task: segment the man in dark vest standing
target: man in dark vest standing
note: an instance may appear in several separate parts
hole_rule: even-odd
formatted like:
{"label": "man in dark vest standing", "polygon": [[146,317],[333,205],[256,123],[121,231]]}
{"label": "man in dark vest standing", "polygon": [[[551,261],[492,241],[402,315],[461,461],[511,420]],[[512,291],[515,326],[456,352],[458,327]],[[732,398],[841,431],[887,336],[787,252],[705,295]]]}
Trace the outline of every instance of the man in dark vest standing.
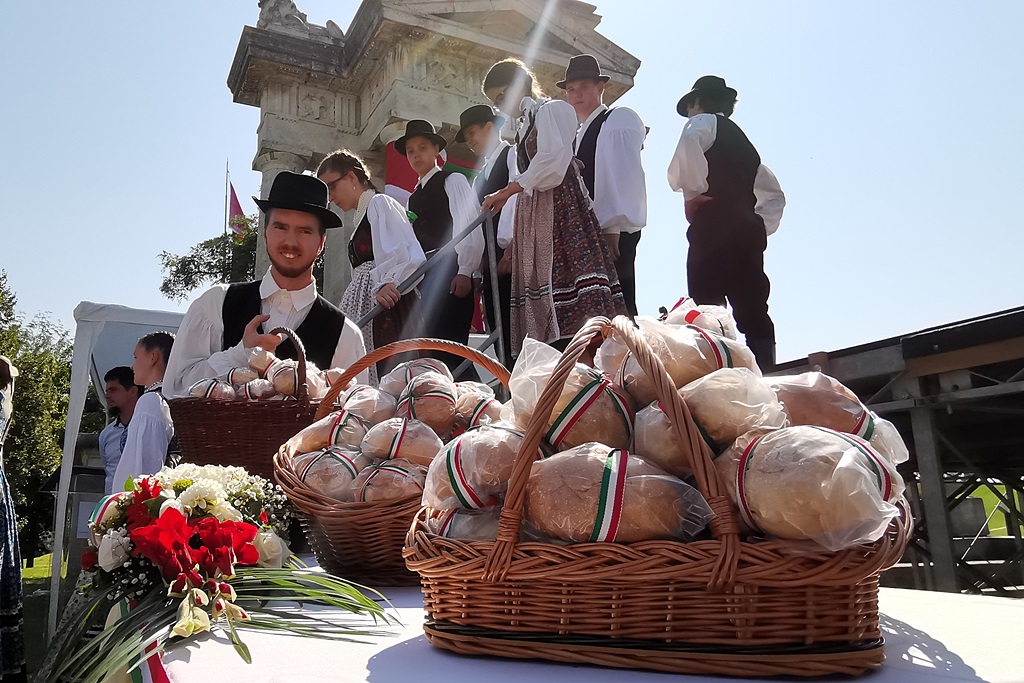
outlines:
{"label": "man in dark vest standing", "polygon": [[768,312],[769,281],[764,272],[763,256],[768,236],[777,230],[785,204],[785,197],[774,174],[762,164],[759,154],[743,132],[730,118],[738,93],[717,76],[703,76],[679,102],[676,111],[688,119],[668,170],[669,185],[684,195],[686,216],[689,223],[687,267],[688,293],[699,304],[731,305],[738,327],[763,370],[770,371],[775,365],[775,329]]}
{"label": "man in dark vest standing", "polygon": [[[455,142],[465,142],[474,154],[480,156],[480,170],[472,187],[481,203],[486,196],[506,187],[515,171],[515,155],[509,153],[513,148],[509,143],[501,139],[500,132],[504,117],[489,105],[474,105],[463,111],[460,117],[460,128],[455,137]],[[499,271],[497,275],[500,318],[502,323],[504,357],[499,360],[511,370],[512,365],[510,304],[511,300],[511,272]],[[515,205],[514,195],[493,218],[496,248],[495,262],[500,264],[506,247],[512,239]],[[485,310],[490,329],[495,329],[497,319],[494,308],[486,240],[485,253],[481,265]]]}
{"label": "man in dark vest standing", "polygon": [[[282,171],[275,179],[267,199],[253,198],[264,214],[264,238],[271,266],[263,279],[252,282],[214,285],[191,304],[179,328],[166,370],[163,391],[167,397],[185,396],[193,382],[206,378],[222,376],[234,367],[246,367],[251,349],[260,347],[273,352],[280,358],[295,359],[295,348],[291,341],[269,332],[280,325],[294,330],[303,342],[307,359],[322,369],[337,367],[346,368],[366,353],[360,329],[335,306],[318,294],[313,276],[313,266],[324,247],[327,229],[341,226],[341,218],[328,209],[328,188],[320,179],[311,176]],[[366,382],[365,371],[359,379]]]}
{"label": "man in dark vest standing", "polygon": [[584,164],[581,173],[603,233],[612,253],[629,316],[637,316],[635,266],[636,252],[642,229],[647,222],[647,200],[645,174],[641,162],[641,152],[647,132],[644,123],[634,110],[624,107],[608,107],[603,102],[604,87],[610,77],[603,73],[595,56],[585,54],[572,57],[565,72],[565,79],[555,84],[565,91],[565,100],[574,107],[580,124],[574,143],[574,155]]}

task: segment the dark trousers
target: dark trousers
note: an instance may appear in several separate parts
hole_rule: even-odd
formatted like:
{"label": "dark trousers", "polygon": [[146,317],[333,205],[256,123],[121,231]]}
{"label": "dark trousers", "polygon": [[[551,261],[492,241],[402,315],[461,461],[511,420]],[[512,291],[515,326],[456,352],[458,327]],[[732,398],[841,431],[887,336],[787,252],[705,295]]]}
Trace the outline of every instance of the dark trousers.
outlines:
{"label": "dark trousers", "polygon": [[[457,256],[453,254],[446,260],[429,270],[419,288],[421,297],[418,313],[423,322],[423,336],[454,341],[464,345],[468,345],[474,309],[474,298],[471,294],[465,297],[458,297],[450,293],[451,282],[458,273]],[[430,356],[442,360],[454,372],[464,360],[462,357],[444,352],[430,352]],[[468,370],[455,378],[460,381],[473,380],[480,378],[472,364]]]}
{"label": "dark trousers", "polygon": [[755,214],[738,214],[723,210],[713,202],[699,208],[687,232],[689,244],[687,260],[687,276],[688,294],[699,304],[731,305],[738,329],[747,337],[748,346],[752,340],[762,342],[775,341],[774,325],[768,313],[768,302],[770,283],[764,271],[763,256],[767,243],[767,238],[762,220]]}
{"label": "dark trousers", "polygon": [[636,286],[635,265],[637,246],[640,240],[642,231],[637,231],[633,233],[619,233],[619,258],[614,262],[628,313],[630,317],[635,317],[638,313],[636,302]]}
{"label": "dark trousers", "polygon": [[[504,356],[498,360],[511,371],[513,365],[511,351],[511,322],[510,307],[512,278],[511,274],[504,275],[498,274],[498,295],[502,329],[502,338],[504,346]],[[485,263],[483,277],[483,302],[489,331],[493,331],[496,327],[496,320],[493,301],[489,263]],[[496,263],[500,261],[504,254],[504,250],[498,247],[496,257]]]}

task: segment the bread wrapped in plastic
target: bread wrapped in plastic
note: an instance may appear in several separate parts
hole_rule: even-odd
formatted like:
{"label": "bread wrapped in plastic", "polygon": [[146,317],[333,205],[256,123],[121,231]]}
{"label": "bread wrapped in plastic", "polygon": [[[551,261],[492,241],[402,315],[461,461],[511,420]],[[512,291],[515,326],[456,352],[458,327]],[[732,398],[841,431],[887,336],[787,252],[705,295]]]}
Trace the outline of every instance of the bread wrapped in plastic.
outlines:
{"label": "bread wrapped in plastic", "polygon": [[451,509],[441,515],[427,519],[427,525],[431,532],[442,537],[466,540],[483,541],[490,541],[496,538],[501,509],[497,504],[483,509],[471,511],[459,509]]}
{"label": "bread wrapped in plastic", "polygon": [[462,431],[484,424],[500,422],[503,404],[490,395],[472,392],[463,392],[456,401],[456,429]]}
{"label": "bread wrapped in plastic", "polygon": [[224,381],[212,378],[200,380],[192,385],[189,390],[189,394],[194,397],[211,399],[216,400],[232,400],[236,398],[236,393],[232,385]]}
{"label": "bread wrapped in plastic", "polygon": [[260,347],[249,349],[248,367],[258,372],[261,378],[267,378],[267,371],[278,359],[273,353]]}
{"label": "bread wrapped in plastic", "polygon": [[655,402],[636,413],[635,423],[634,450],[637,455],[663,469],[669,474],[684,479],[692,474],[691,463],[692,454],[689,447],[681,442],[674,429],[660,402]]}
{"label": "bread wrapped in plastic", "polygon": [[[633,408],[628,398],[600,371],[579,363],[570,372],[546,424],[545,441],[556,449],[566,449],[591,441],[598,441],[613,447],[625,448],[631,444],[633,432]],[[510,379],[515,426],[520,429],[526,429],[538,400],[560,357],[558,352],[546,344],[526,338]]]}
{"label": "bread wrapped in plastic", "polygon": [[372,426],[395,417],[397,409],[397,400],[389,394],[378,389],[365,385],[356,385],[342,394],[341,402],[343,409],[358,416]]}
{"label": "bread wrapped in plastic", "polygon": [[306,361],[306,374],[307,398],[312,401],[322,399],[326,394],[329,387],[324,375],[314,363]]}
{"label": "bread wrapped in plastic", "polygon": [[587,443],[533,464],[526,491],[524,518],[527,524],[540,535],[568,542],[614,542],[627,543],[657,539],[689,541],[704,528],[713,515],[702,495],[694,488],[643,459],[624,450],[611,448],[597,443]]}
{"label": "bread wrapped in plastic", "polygon": [[266,370],[266,378],[272,382],[277,392],[284,396],[295,396],[299,380],[298,373],[298,365],[296,361],[292,360],[277,360]]}
{"label": "bread wrapped in plastic", "polygon": [[414,377],[402,393],[395,413],[397,417],[418,419],[432,428],[438,436],[445,440],[451,432],[455,421],[455,408],[454,383],[442,374],[434,372],[425,372]]}
{"label": "bread wrapped in plastic", "polygon": [[[667,372],[677,387],[681,387],[714,371],[723,368],[746,367],[757,375],[761,374],[751,351],[743,344],[693,325],[682,326],[668,325],[649,317],[639,316],[637,320],[642,336],[663,363]],[[647,405],[657,399],[653,382],[640,367],[630,352],[624,359],[616,382],[631,395],[637,405]]]}
{"label": "bread wrapped in plastic", "polygon": [[714,452],[719,452],[741,435],[755,428],[781,428],[787,425],[787,416],[772,389],[763,378],[744,367],[719,369],[680,388],[678,393],[689,409],[696,425]]}
{"label": "bread wrapped in plastic", "polygon": [[223,380],[237,387],[241,386],[260,377],[259,373],[255,370],[249,367],[239,368],[231,368],[224,376]]}
{"label": "bread wrapped in plastic", "polygon": [[247,400],[265,400],[271,398],[277,393],[271,381],[266,379],[258,378],[246,383],[238,388],[236,392],[237,398]]}
{"label": "bread wrapped in plastic", "polygon": [[428,466],[445,446],[430,426],[414,419],[393,418],[384,421],[371,428],[362,439],[361,452],[377,460],[404,459],[420,465]]}
{"label": "bread wrapped in plastic", "polygon": [[386,374],[379,380],[379,388],[397,398],[401,395],[412,380],[416,377],[426,372],[434,372],[446,377],[451,382],[455,383],[450,370],[442,361],[432,358],[420,358],[401,363]]}
{"label": "bread wrapped in plastic", "polygon": [[489,386],[481,382],[470,381],[455,382],[455,393],[457,399],[465,394],[470,393],[480,394],[493,398],[495,395],[494,390]]}
{"label": "bread wrapped in plastic", "polygon": [[401,459],[396,459],[368,466],[361,471],[351,485],[353,502],[375,502],[398,499],[421,495],[427,470],[423,466]]}
{"label": "bread wrapped in plastic", "polygon": [[610,377],[616,377],[622,365],[623,360],[628,352],[628,349],[624,342],[616,335],[611,335],[604,338],[597,350],[594,361],[596,368]]}
{"label": "bread wrapped in plastic", "polygon": [[[452,441],[430,465],[422,501],[424,506],[440,510],[457,509],[481,509],[497,504],[506,492],[517,452],[521,446],[523,434],[503,425],[484,425],[468,431]],[[543,457],[538,450],[537,458]]]}
{"label": "bread wrapped in plastic", "polygon": [[715,461],[715,465],[743,521],[751,528],[776,538],[811,541],[831,552],[878,540],[898,511],[895,504],[903,495],[904,483],[894,466],[867,442],[853,435],[815,426],[796,426],[777,430],[755,431],[740,438]]}
{"label": "bread wrapped in plastic", "polygon": [[852,434],[867,440],[894,464],[905,462],[909,457],[908,451],[899,433],[891,423],[880,418],[866,408],[856,395],[839,381],[820,372],[807,372],[799,375],[770,377],[766,378],[786,411],[791,425],[814,425]]}
{"label": "bread wrapped in plastic", "polygon": [[738,332],[735,320],[727,308],[716,305],[699,305],[692,299],[688,297],[682,297],[662,321],[671,325],[695,325],[730,339],[738,340]]}
{"label": "bread wrapped in plastic", "polygon": [[360,445],[368,430],[366,423],[357,416],[342,410],[334,412],[308,426],[289,439],[283,446],[285,453],[293,457],[299,454],[317,451],[332,445],[341,447],[348,450],[359,450]]}
{"label": "bread wrapped in plastic", "polygon": [[323,495],[346,503],[352,500],[352,483],[361,470],[373,462],[370,458],[356,451],[335,446],[329,446],[318,451],[300,455],[292,461],[292,469],[298,478],[312,490]]}

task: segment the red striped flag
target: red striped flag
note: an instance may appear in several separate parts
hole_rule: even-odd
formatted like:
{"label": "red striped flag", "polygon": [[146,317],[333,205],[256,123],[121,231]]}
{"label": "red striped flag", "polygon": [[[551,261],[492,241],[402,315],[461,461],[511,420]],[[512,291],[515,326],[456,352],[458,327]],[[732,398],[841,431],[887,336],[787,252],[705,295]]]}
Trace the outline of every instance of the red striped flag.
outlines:
{"label": "red striped flag", "polygon": [[229,183],[230,192],[229,207],[229,216],[228,223],[231,229],[237,233],[244,231],[240,226],[234,223],[235,216],[245,216],[234,188],[233,184]]}

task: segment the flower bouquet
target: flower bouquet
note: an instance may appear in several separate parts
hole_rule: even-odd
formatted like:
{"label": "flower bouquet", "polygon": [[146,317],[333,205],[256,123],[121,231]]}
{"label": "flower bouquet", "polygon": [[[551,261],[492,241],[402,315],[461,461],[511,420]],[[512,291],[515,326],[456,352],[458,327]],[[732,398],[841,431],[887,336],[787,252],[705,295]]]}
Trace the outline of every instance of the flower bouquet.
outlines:
{"label": "flower bouquet", "polygon": [[[289,552],[286,542],[291,506],[277,485],[237,467],[184,465],[128,482],[125,490],[101,499],[90,520],[91,544],[81,560],[89,583],[68,608],[72,613],[56,636],[38,681],[49,682],[72,676],[77,682],[96,683],[130,667],[155,664],[164,648],[213,628],[224,628],[242,659],[252,661],[239,632],[246,629],[277,630],[295,635],[324,638],[341,638],[378,633],[373,627],[393,622],[382,604],[348,583],[323,572],[309,569]],[[271,604],[317,604],[333,607],[356,619],[351,624],[297,610],[279,609]],[[102,627],[97,636],[89,638],[90,631]]]}

